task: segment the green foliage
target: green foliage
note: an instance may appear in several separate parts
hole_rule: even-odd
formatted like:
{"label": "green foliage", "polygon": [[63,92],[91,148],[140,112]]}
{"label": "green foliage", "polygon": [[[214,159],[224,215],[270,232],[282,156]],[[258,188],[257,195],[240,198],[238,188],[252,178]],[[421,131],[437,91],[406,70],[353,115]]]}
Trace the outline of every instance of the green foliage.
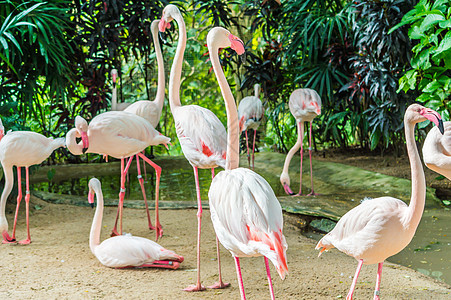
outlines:
{"label": "green foliage", "polygon": [[451,80],[450,76],[451,62],[451,3],[446,0],[433,1],[421,0],[414,8],[404,16],[402,20],[393,30],[405,25],[409,25],[409,37],[418,43],[412,48],[413,54],[410,64],[412,69],[406,72],[399,82],[399,90],[406,91],[411,90],[420,91],[417,100],[426,104],[430,107],[445,113],[448,118],[451,109],[449,99],[451,92]]}

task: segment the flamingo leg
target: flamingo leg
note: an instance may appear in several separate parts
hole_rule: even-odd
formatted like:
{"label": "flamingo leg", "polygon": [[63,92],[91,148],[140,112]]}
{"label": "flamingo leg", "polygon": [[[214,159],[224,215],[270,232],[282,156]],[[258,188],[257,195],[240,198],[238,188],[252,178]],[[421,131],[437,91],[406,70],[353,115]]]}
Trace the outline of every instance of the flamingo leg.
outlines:
{"label": "flamingo leg", "polygon": [[[15,235],[18,217],[20,204],[21,203],[22,195],[21,175],[21,167],[17,167],[18,188],[18,192],[16,209],[13,228],[12,234],[11,241],[6,241],[7,243],[12,242],[10,243],[14,243],[16,242],[16,238]],[[4,243],[6,242],[4,241],[3,241]]]}
{"label": "flamingo leg", "polygon": [[163,233],[162,225],[160,224],[159,219],[159,187],[162,169],[161,167],[156,164],[148,158],[141,153],[136,154],[143,159],[146,162],[152,166],[155,170],[157,178],[156,177],[155,196],[155,220],[156,240],[157,240],[162,237]]}
{"label": "flamingo leg", "polygon": [[25,245],[31,243],[31,238],[29,224],[29,205],[30,199],[29,180],[29,168],[27,167],[25,167],[26,173],[26,193],[25,197],[26,211],[26,215],[27,235],[27,239],[20,241],[19,240],[19,244]]}
{"label": "flamingo leg", "polygon": [[[146,210],[148,221],[148,226],[150,230],[154,230],[156,228],[152,225],[151,221],[146,194],[144,184],[144,180],[141,174],[140,162],[139,157],[140,156],[136,155],[137,164],[137,168],[138,176],[137,176],[139,183],[141,187],[142,192]],[[143,166],[145,166],[145,162],[143,159]]]}
{"label": "flamingo leg", "polygon": [[379,300],[380,298],[380,290],[381,276],[383,264],[383,262],[382,262],[378,264],[377,278],[375,291],[374,296],[374,300]]}
{"label": "flamingo leg", "polygon": [[[125,185],[126,175],[133,159],[132,155],[128,160],[126,167],[124,169],[124,158],[121,158],[121,186],[119,195],[119,199],[118,210],[114,227],[112,231],[111,236],[123,235],[122,234],[122,224],[123,208],[123,204],[125,196]],[[118,233],[117,229],[118,219],[119,221],[119,227],[120,231]]]}
{"label": "flamingo leg", "polygon": [[[208,287],[208,288],[215,289],[220,289],[225,288],[230,286],[230,283],[225,283],[222,281],[221,264],[220,255],[220,251],[219,240],[217,236],[216,237],[217,256],[218,264],[218,273],[219,277],[218,282],[217,282],[213,285]],[[211,168],[212,177],[212,181],[214,179],[215,175],[214,168]]]}
{"label": "flamingo leg", "polygon": [[248,137],[247,130],[245,130],[246,148],[247,146],[247,156],[249,167],[251,167],[250,160],[250,154],[248,141]]}
{"label": "flamingo leg", "polygon": [[311,193],[307,195],[309,196],[317,196],[318,194],[314,192],[313,179],[312,162],[312,122],[310,122],[309,135],[309,154],[310,166],[311,184]]}
{"label": "flamingo leg", "polygon": [[351,287],[348,294],[346,298],[346,300],[352,300],[353,294],[356,286],[357,280],[363,264],[363,259],[361,259],[358,264],[354,277]]}
{"label": "flamingo leg", "polygon": [[254,130],[254,137],[253,141],[252,156],[252,170],[254,170],[255,164],[254,165],[255,156],[254,158],[255,150],[256,134],[257,132],[255,128]]}
{"label": "flamingo leg", "polygon": [[235,256],[234,257],[235,261],[236,269],[238,280],[240,290],[241,300],[246,300],[246,299],[243,282],[240,265],[239,258]]}
{"label": "flamingo leg", "polygon": [[267,274],[268,282],[270,290],[271,298],[273,300],[275,300],[274,292],[273,287],[270,271],[268,260],[268,258],[266,257],[264,257],[265,265]]}
{"label": "flamingo leg", "polygon": [[[301,134],[301,138],[300,153],[300,184],[299,191],[298,195],[302,195],[302,172],[303,154],[303,135],[304,131],[303,130],[298,133]],[[303,124],[301,120],[300,128],[301,126],[303,129]]]}
{"label": "flamingo leg", "polygon": [[183,290],[186,291],[190,291],[188,292],[197,291],[201,291],[205,290],[205,287],[201,284],[200,279],[200,249],[201,233],[201,229],[202,211],[203,213],[200,192],[198,173],[198,169],[197,167],[193,167],[195,179],[198,205],[198,210],[197,214],[198,222],[198,228],[197,249],[197,283],[194,285],[189,286]]}

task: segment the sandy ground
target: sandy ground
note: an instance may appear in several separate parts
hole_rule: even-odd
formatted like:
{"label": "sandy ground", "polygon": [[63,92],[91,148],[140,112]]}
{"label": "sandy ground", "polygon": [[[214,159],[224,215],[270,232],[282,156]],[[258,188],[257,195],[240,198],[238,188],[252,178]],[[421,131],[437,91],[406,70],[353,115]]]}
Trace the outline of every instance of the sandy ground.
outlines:
{"label": "sandy ground", "polygon": [[[194,283],[196,276],[195,243],[197,222],[195,210],[161,210],[161,218],[164,228],[164,237],[159,243],[185,257],[185,261],[179,270],[137,269],[112,269],[102,266],[91,253],[88,244],[89,232],[94,211],[90,208],[51,204],[32,197],[31,207],[38,205],[41,209],[32,211],[31,219],[32,241],[31,245],[0,245],[0,277],[3,283],[0,289],[0,299],[188,299],[240,299],[233,259],[225,249],[221,248],[224,279],[232,284],[230,288],[222,290],[209,290],[199,293],[188,293],[181,290],[188,285]],[[275,293],[278,299],[336,299],[345,298],[357,264],[355,260],[333,249],[318,259],[314,241],[301,235],[298,228],[292,225],[297,220],[286,214],[284,231],[289,247],[287,255],[290,274],[283,282],[272,267]],[[381,293],[382,299],[451,299],[451,287],[404,267],[386,262],[383,273]],[[245,287],[248,299],[270,299],[263,258],[243,258],[241,262]],[[217,266],[214,234],[208,210],[204,210],[201,276],[204,285],[212,285],[217,279]],[[154,234],[146,229],[145,211],[126,208],[124,218],[124,231],[153,239]],[[376,265],[363,267],[355,293],[355,299],[372,299],[376,275]],[[102,240],[107,238],[114,221],[116,208],[110,207],[105,209]],[[25,216],[21,214],[18,226],[17,239],[25,238]],[[10,203],[7,207],[7,217],[11,226],[14,208]]]}

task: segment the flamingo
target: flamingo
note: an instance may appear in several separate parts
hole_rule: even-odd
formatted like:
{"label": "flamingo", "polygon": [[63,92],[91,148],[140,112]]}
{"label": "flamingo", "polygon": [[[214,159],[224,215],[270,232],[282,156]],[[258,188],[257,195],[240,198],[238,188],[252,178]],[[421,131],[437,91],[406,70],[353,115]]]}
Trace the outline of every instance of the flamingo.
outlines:
{"label": "flamingo", "polygon": [[228,133],[227,140],[227,154],[225,170],[217,174],[211,184],[208,195],[212,222],[218,238],[222,245],[231,252],[235,260],[238,280],[240,288],[241,299],[245,299],[244,290],[239,261],[239,257],[247,257],[264,256],[265,263],[270,291],[271,299],[275,299],[269,267],[268,258],[274,264],[281,278],[284,279],[288,271],[286,256],[287,243],[283,234],[283,219],[281,206],[268,182],[262,177],[250,169],[244,168],[239,168],[239,155],[238,114],[234,98],[220,65],[218,53],[219,48],[231,47],[239,54],[244,53],[244,45],[241,40],[234,36],[226,29],[219,27],[215,27],[207,34],[207,43],[211,62],[220,87],[226,105]]}
{"label": "flamingo", "polygon": [[[67,146],[70,152],[75,155],[80,155],[86,152],[108,155],[121,160],[121,187],[119,195],[119,201],[118,212],[112,234],[117,235],[122,235],[122,222],[123,204],[125,193],[125,178],[135,153],[154,168],[157,175],[155,193],[155,215],[156,239],[162,236],[163,232],[162,227],[159,221],[158,207],[159,191],[159,185],[161,173],[161,168],[141,153],[147,146],[162,144],[166,146],[170,142],[170,138],[164,136],[154,129],[151,124],[144,119],[131,113],[113,111],[100,114],[91,120],[89,127],[86,120],[78,115],[75,120],[75,127],[68,132],[66,136],[66,140]],[[124,159],[130,157],[130,158],[124,169]],[[120,230],[118,234],[117,230],[117,224],[119,218]],[[78,144],[75,139],[81,137],[82,141]]]}
{"label": "flamingo", "polygon": [[183,262],[184,258],[171,251],[164,248],[155,242],[145,238],[133,236],[129,234],[122,235],[109,238],[100,243],[100,237],[104,204],[100,181],[96,178],[92,178],[89,182],[89,189],[88,200],[92,207],[94,206],[94,194],[96,195],[97,205],[91,228],[89,242],[91,251],[102,264],[108,267],[115,268],[140,267],[152,267],[174,269],[179,268],[181,262]]}
{"label": "flamingo", "polygon": [[[169,102],[175,123],[176,133],[180,142],[183,153],[193,168],[195,179],[198,207],[197,217],[198,221],[197,254],[197,281],[195,285],[191,285],[184,289],[186,291],[201,291],[205,289],[200,280],[200,240],[201,234],[202,206],[199,187],[198,168],[205,169],[211,169],[213,179],[214,175],[214,168],[220,166],[225,167],[226,141],[227,134],[225,128],[216,115],[209,110],[196,105],[181,105],[180,96],[180,83],[184,52],[186,45],[186,30],[183,18],[178,8],[174,5],[167,5],[164,9],[159,25],[160,32],[163,32],[170,27],[170,21],[175,20],[179,27],[179,39],[175,56],[171,69],[169,84]],[[217,250],[219,274],[219,281],[208,288],[226,288],[229,284],[222,281],[219,251],[219,243],[217,239]]]}
{"label": "flamingo", "polygon": [[424,142],[422,151],[423,153],[423,159],[427,167],[436,172],[446,177],[451,181],[451,122],[443,122],[444,126],[444,131],[443,135],[439,132],[439,128],[434,127],[430,130]]}
{"label": "flamingo", "polygon": [[254,137],[252,151],[252,169],[254,169],[254,156],[256,135],[256,131],[260,124],[261,120],[263,116],[263,110],[262,103],[259,97],[260,90],[260,86],[258,83],[254,85],[254,96],[248,96],[243,98],[240,102],[238,106],[238,114],[240,131],[244,131],[245,133],[247,152],[249,167],[251,166],[248,140],[247,129],[254,129]]}
{"label": "flamingo", "polygon": [[112,111],[124,111],[127,107],[131,105],[131,103],[124,102],[118,103],[117,100],[117,82],[116,84],[118,73],[116,69],[112,69],[111,71],[111,75],[113,80],[112,99],[111,108]]}
{"label": "flamingo", "polygon": [[283,170],[280,177],[280,181],[283,186],[286,193],[291,195],[295,195],[290,188],[290,178],[288,173],[289,165],[293,156],[299,148],[301,148],[300,152],[301,156],[300,165],[300,182],[299,195],[302,195],[302,172],[303,150],[304,126],[304,122],[310,122],[309,137],[309,152],[310,164],[311,186],[311,193],[307,196],[313,196],[317,195],[314,191],[312,169],[312,121],[316,116],[321,114],[321,98],[315,90],[304,88],[302,89],[297,89],[290,94],[289,105],[290,111],[295,118],[298,125],[298,138],[296,144],[291,148],[286,157]]}
{"label": "flamingo", "polygon": [[[30,199],[29,178],[29,167],[36,164],[39,164],[49,157],[55,149],[65,146],[65,138],[52,139],[31,131],[26,131],[8,132],[5,136],[3,124],[0,119],[0,159],[3,169],[5,177],[5,185],[1,197],[0,222],[0,228],[3,238],[3,243],[16,243],[15,232],[20,204],[22,197],[21,172],[21,168],[25,166],[26,180],[26,193],[25,197],[26,209],[27,239],[19,241],[19,244],[31,244],[31,239],[29,225],[29,203]],[[14,181],[13,166],[17,166],[18,188],[18,192],[17,203],[12,236],[11,238],[8,233],[8,223],[5,214],[5,208],[7,199],[12,190]]]}
{"label": "flamingo", "polygon": [[381,274],[384,260],[391,256],[396,254],[406,247],[410,242],[420,221],[423,212],[425,201],[426,187],[425,178],[415,141],[414,130],[415,124],[427,120],[431,121],[438,126],[439,130],[443,133],[443,125],[440,115],[436,112],[417,104],[411,104],[405,112],[404,121],[407,151],[411,167],[412,187],[412,192],[409,206],[399,199],[388,197],[382,197],[365,201],[345,214],[336,225],[334,229],[319,241],[315,248],[320,250],[320,254],[334,247],[359,261],[358,265],[347,299],[352,299],[358,276],[363,264],[378,264],[377,278],[374,299],[379,299],[380,291]]}

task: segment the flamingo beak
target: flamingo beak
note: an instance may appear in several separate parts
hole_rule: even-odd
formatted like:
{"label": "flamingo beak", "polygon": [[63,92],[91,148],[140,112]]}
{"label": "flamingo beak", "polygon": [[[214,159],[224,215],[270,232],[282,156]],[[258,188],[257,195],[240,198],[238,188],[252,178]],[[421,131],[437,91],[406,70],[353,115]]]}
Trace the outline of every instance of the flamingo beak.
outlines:
{"label": "flamingo beak", "polygon": [[171,26],[171,24],[170,23],[165,21],[163,16],[160,20],[158,27],[159,25],[159,31],[161,32],[165,32],[165,30],[170,28]]}
{"label": "flamingo beak", "polygon": [[295,195],[295,194],[288,185],[289,184],[284,184],[283,186],[286,193],[290,195]]}
{"label": "flamingo beak", "polygon": [[83,147],[82,150],[83,154],[88,150],[89,146],[89,140],[86,132],[82,132],[81,135]]}
{"label": "flamingo beak", "polygon": [[89,191],[88,196],[88,201],[91,207],[94,208],[94,193],[91,191]]}
{"label": "flamingo beak", "polygon": [[115,88],[116,87],[117,75],[118,74],[114,73],[112,75],[113,84],[113,88]]}
{"label": "flamingo beak", "polygon": [[420,114],[422,115],[427,119],[435,124],[438,128],[442,135],[443,133],[444,135],[444,127],[442,119],[440,115],[440,114],[433,110],[428,108],[425,108],[421,110]]}
{"label": "flamingo beak", "polygon": [[242,40],[235,36],[231,34],[228,37],[231,43],[231,48],[236,51],[237,54],[239,55],[243,55],[245,52],[244,44]]}

